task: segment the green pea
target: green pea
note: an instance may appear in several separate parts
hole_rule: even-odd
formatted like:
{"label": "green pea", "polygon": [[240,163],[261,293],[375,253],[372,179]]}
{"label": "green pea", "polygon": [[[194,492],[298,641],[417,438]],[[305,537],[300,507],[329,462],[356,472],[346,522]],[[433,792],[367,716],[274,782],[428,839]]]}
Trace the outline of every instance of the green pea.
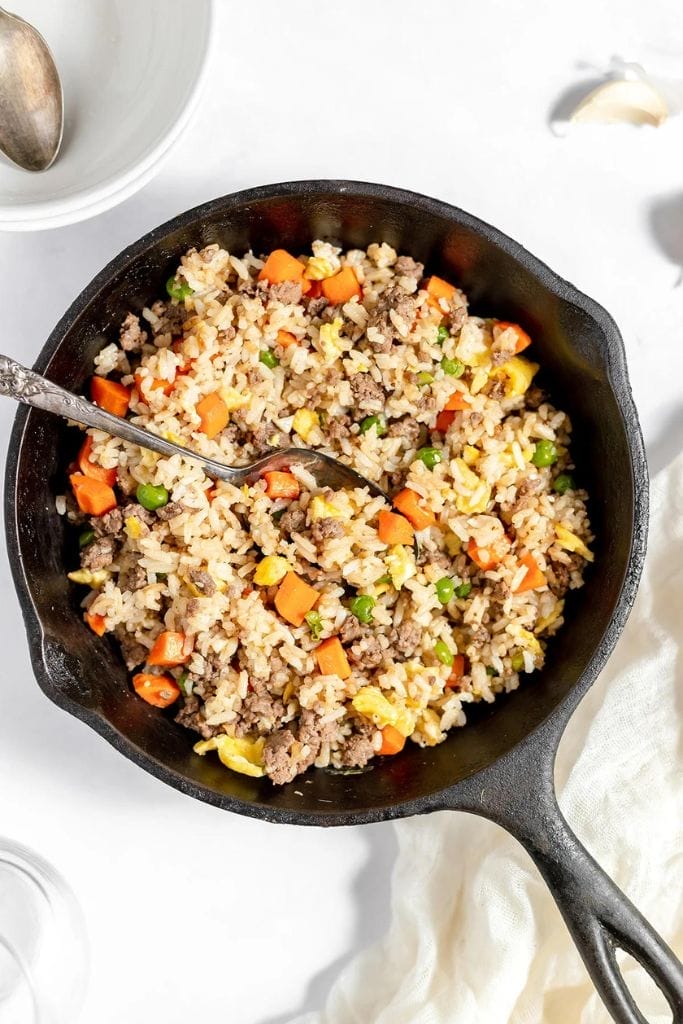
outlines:
{"label": "green pea", "polygon": [[576,484],[574,479],[571,474],[560,474],[555,480],[553,484],[553,488],[558,494],[562,495],[566,493],[567,491],[576,489]]}
{"label": "green pea", "polygon": [[511,663],[512,670],[518,673],[523,671],[525,663],[523,654],[521,652],[517,652],[512,656]]}
{"label": "green pea", "polygon": [[360,433],[365,434],[374,427],[376,430],[377,437],[381,437],[386,434],[387,430],[386,422],[384,417],[380,415],[372,415],[364,418],[360,424]]}
{"label": "green pea", "polygon": [[487,666],[486,668],[486,672],[488,676],[493,677],[497,676],[498,674],[497,670],[492,666]]}
{"label": "green pea", "polygon": [[445,326],[441,325],[437,330],[437,334],[436,343],[442,346],[449,336],[448,330]]}
{"label": "green pea", "polygon": [[460,599],[468,597],[472,589],[472,584],[469,582],[464,582],[455,588],[455,596]]}
{"label": "green pea", "polygon": [[169,498],[169,492],[163,485],[141,484],[137,486],[136,497],[139,504],[144,508],[150,511],[154,511],[165,506],[168,502]]}
{"label": "green pea", "polygon": [[558,457],[557,449],[554,443],[546,438],[537,442],[531,461],[536,467],[546,467],[555,463]]}
{"label": "green pea", "polygon": [[442,454],[440,450],[432,447],[426,447],[418,450],[417,457],[428,469],[433,470],[442,460]]}
{"label": "green pea", "polygon": [[435,655],[440,662],[448,667],[452,667],[455,657],[445,642],[439,639],[434,645],[434,651]]}
{"label": "green pea", "polygon": [[446,605],[453,598],[455,591],[455,585],[453,580],[449,577],[445,577],[440,579],[435,583],[435,587],[438,599],[442,604]]}
{"label": "green pea", "polygon": [[189,674],[187,671],[183,671],[177,679],[177,683],[184,696],[190,696],[192,688],[191,682],[188,682],[189,678]]}
{"label": "green pea", "polygon": [[313,639],[317,641],[322,631],[323,625],[320,613],[316,611],[310,611],[305,615],[305,619],[309,627]]}
{"label": "green pea", "polygon": [[78,541],[79,547],[81,549],[85,548],[88,545],[94,540],[95,534],[94,530],[87,528],[80,533]]}
{"label": "green pea", "polygon": [[353,615],[363,624],[368,624],[372,621],[375,602],[374,598],[369,595],[360,595],[350,600],[349,604],[349,608]]}
{"label": "green pea", "polygon": [[445,374],[458,378],[462,376],[465,370],[465,366],[463,362],[458,359],[451,359],[444,357],[440,364]]}
{"label": "green pea", "polygon": [[261,351],[259,357],[259,361],[268,368],[273,369],[279,365],[279,360],[271,351],[266,349]]}
{"label": "green pea", "polygon": [[417,378],[417,382],[420,387],[426,386],[432,384],[434,381],[434,375],[428,372],[423,371],[418,373]]}
{"label": "green pea", "polygon": [[175,276],[171,276],[166,283],[166,290],[169,296],[177,301],[181,301],[193,293],[193,290],[187,282],[177,280]]}
{"label": "green pea", "polygon": [[385,574],[377,579],[374,584],[378,585],[391,584],[393,580],[389,574]]}

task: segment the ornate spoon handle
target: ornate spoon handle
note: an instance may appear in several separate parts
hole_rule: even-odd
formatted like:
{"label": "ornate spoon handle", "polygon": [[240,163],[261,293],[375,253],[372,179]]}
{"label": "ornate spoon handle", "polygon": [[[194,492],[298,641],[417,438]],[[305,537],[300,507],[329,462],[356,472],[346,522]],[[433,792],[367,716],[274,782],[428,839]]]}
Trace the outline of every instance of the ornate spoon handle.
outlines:
{"label": "ornate spoon handle", "polygon": [[353,487],[368,488],[370,492],[390,501],[387,494],[377,485],[326,453],[310,449],[293,447],[275,450],[249,465],[238,467],[230,467],[167,440],[126,420],[106,411],[26,368],[4,355],[0,355],[0,394],[98,430],[166,456],[179,454],[200,464],[211,477],[225,480],[237,486],[257,480],[268,470],[285,469],[295,464],[305,467],[314,477],[319,485],[336,489]]}
{"label": "ornate spoon handle", "polygon": [[79,396],[75,395],[4,355],[0,355],[0,394],[107,433],[163,455],[171,456],[178,453],[203,465],[210,475],[234,482],[242,477],[240,471],[202,456],[180,445],[175,444],[104,410]]}

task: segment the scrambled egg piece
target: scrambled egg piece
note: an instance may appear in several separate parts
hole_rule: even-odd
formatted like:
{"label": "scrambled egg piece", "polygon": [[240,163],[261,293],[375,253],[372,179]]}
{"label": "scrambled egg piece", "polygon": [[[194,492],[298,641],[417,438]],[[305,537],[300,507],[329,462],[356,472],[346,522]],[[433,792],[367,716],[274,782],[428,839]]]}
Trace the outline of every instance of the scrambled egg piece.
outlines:
{"label": "scrambled egg piece", "polygon": [[514,398],[522,396],[530,386],[534,377],[540,365],[520,356],[514,356],[504,364],[492,371],[491,376],[503,381],[505,386],[505,394],[507,398]]}
{"label": "scrambled egg piece", "polygon": [[327,363],[332,363],[344,352],[344,344],[341,338],[340,333],[343,324],[343,320],[337,316],[331,323],[324,323],[320,328],[319,337],[321,350],[324,358]]}
{"label": "scrambled egg piece", "polygon": [[479,452],[477,448],[471,445],[465,445],[463,449],[463,460],[468,467],[473,465],[479,458]]}
{"label": "scrambled egg piece", "polygon": [[130,516],[125,519],[125,532],[131,539],[136,540],[140,538],[143,534],[143,528],[142,524],[138,518],[134,516]]}
{"label": "scrambled egg piece", "polygon": [[310,435],[319,424],[319,416],[315,411],[307,408],[300,408],[293,416],[292,426],[295,432],[306,442]]}
{"label": "scrambled egg piece", "polygon": [[304,273],[304,278],[318,281],[333,276],[336,272],[330,261],[323,257],[317,256],[313,256],[308,259]]}
{"label": "scrambled egg piece", "polygon": [[537,656],[542,654],[542,649],[540,644],[536,637],[529,631],[519,626],[516,626],[509,629],[509,631],[519,642],[520,646],[527,649],[532,655]]}
{"label": "scrambled egg piece", "polygon": [[89,586],[92,588],[97,589],[104,585],[104,584],[110,576],[110,572],[104,569],[100,570],[79,569],[75,571],[68,573],[68,579],[75,583]]}
{"label": "scrambled egg piece", "polygon": [[594,556],[582,540],[567,528],[561,524],[556,524],[555,529],[558,544],[563,548],[571,552],[579,553],[589,562],[594,561]]}
{"label": "scrambled egg piece", "polygon": [[491,487],[471,470],[464,458],[456,458],[455,462],[460,472],[463,484],[469,492],[467,495],[457,494],[455,501],[458,511],[464,514],[477,514],[485,511],[491,496]]}
{"label": "scrambled egg piece", "polygon": [[328,502],[321,495],[316,495],[312,498],[308,508],[309,516],[313,521],[325,518],[343,518],[342,512],[335,506]]}
{"label": "scrambled egg piece", "polygon": [[265,773],[263,765],[263,752],[266,739],[262,737],[256,740],[232,738],[226,735],[219,735],[207,740],[198,742],[193,748],[196,754],[203,755],[212,750],[216,750],[220,760],[225,766],[236,772],[254,777],[262,777]]}
{"label": "scrambled egg piece", "polygon": [[259,585],[268,586],[279,583],[289,571],[290,567],[286,558],[279,556],[274,555],[267,556],[259,562],[253,578],[255,583]]}
{"label": "scrambled egg piece", "polygon": [[535,633],[540,634],[556,621],[563,614],[564,604],[564,600],[560,600],[556,604],[551,613],[546,616],[539,618],[535,626]]}
{"label": "scrambled egg piece", "polygon": [[219,395],[226,406],[229,412],[237,410],[245,406],[249,403],[249,395],[240,392],[231,386],[220,388]]}
{"label": "scrambled egg piece", "polygon": [[402,545],[396,545],[391,547],[385,556],[384,561],[393,584],[396,589],[400,589],[409,579],[415,575],[417,570],[414,555],[408,548]]}
{"label": "scrambled egg piece", "polygon": [[380,728],[391,725],[402,735],[408,737],[414,731],[416,719],[416,713],[404,706],[393,702],[386,697],[378,687],[372,686],[365,686],[360,689],[351,702],[357,712],[370,719]]}

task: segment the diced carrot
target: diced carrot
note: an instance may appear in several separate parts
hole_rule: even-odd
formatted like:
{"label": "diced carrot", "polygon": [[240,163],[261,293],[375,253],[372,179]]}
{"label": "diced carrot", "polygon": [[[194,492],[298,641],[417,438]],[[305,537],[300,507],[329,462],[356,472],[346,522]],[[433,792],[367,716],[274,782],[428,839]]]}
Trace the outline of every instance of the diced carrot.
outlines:
{"label": "diced carrot", "polygon": [[169,706],[177,700],[181,691],[174,679],[167,675],[157,675],[149,673],[139,673],[133,676],[133,686],[137,694],[148,703],[159,708],[164,708]]}
{"label": "diced carrot", "polygon": [[101,408],[117,416],[124,417],[128,409],[130,401],[130,392],[126,387],[119,383],[100,376],[93,376],[91,383],[91,399]]}
{"label": "diced carrot", "polygon": [[77,457],[78,466],[82,474],[93,479],[102,481],[112,487],[113,487],[117,479],[117,471],[115,468],[111,469],[106,469],[98,464],[91,461],[90,456],[93,445],[93,441],[91,436],[87,435]]}
{"label": "diced carrot", "polygon": [[378,753],[381,755],[394,755],[400,752],[404,747],[406,739],[400,732],[391,725],[387,725],[381,730],[382,736],[382,743]]}
{"label": "diced carrot", "polygon": [[208,500],[210,504],[216,496],[217,492],[215,485],[211,485],[205,488],[205,493]]}
{"label": "diced carrot", "polygon": [[338,637],[330,637],[322,642],[314,651],[320,673],[324,675],[336,675],[343,680],[351,676],[351,669],[346,654]]}
{"label": "diced carrot", "polygon": [[456,654],[454,657],[452,668],[448,679],[445,684],[446,687],[457,687],[461,678],[464,676],[465,670],[465,659],[463,654]]}
{"label": "diced carrot", "polygon": [[200,430],[206,434],[207,438],[212,439],[227,426],[229,419],[229,411],[224,401],[216,391],[205,396],[196,406],[196,411],[200,418],[201,422]]}
{"label": "diced carrot", "polygon": [[310,298],[318,298],[322,296],[322,281],[310,281],[310,288],[308,294]]}
{"label": "diced carrot", "polygon": [[103,616],[86,612],[84,617],[86,622],[92,630],[94,632],[100,637],[104,635],[106,628],[105,623],[105,619]]}
{"label": "diced carrot", "polygon": [[499,321],[494,325],[494,329],[501,331],[511,329],[515,332],[517,339],[514,351],[515,354],[518,354],[531,345],[532,341],[527,332],[517,324],[505,321]]}
{"label": "diced carrot", "polygon": [[[162,390],[164,394],[168,396],[173,390],[175,386],[175,380],[171,381],[160,378],[145,378],[139,373],[135,373],[134,378],[136,387],[139,394],[142,394],[142,386],[144,381],[149,381],[145,389],[149,391]],[[183,371],[177,370],[180,374]]]}
{"label": "diced carrot", "polygon": [[496,547],[485,547],[479,548],[472,537],[467,546],[467,553],[479,568],[485,571],[495,568],[502,559],[504,552],[500,548],[509,544],[506,540],[504,545],[496,545]]}
{"label": "diced carrot", "polygon": [[381,510],[378,516],[378,534],[381,541],[388,545],[411,545],[414,541],[414,529],[410,522],[402,515],[386,510]]}
{"label": "diced carrot", "polygon": [[444,407],[444,411],[462,411],[469,408],[470,404],[466,396],[461,391],[456,391],[449,398]]}
{"label": "diced carrot", "polygon": [[461,391],[456,391],[451,395],[443,409],[437,416],[434,428],[445,434],[455,418],[456,411],[463,411],[469,408],[470,404],[466,396]]}
{"label": "diced carrot", "polygon": [[309,585],[295,573],[290,571],[284,578],[275,596],[275,606],[280,615],[288,622],[293,625],[298,626],[303,623],[305,615],[314,607],[320,596],[319,592]]}
{"label": "diced carrot", "polygon": [[514,593],[521,593],[544,586],[546,582],[546,578],[531,553],[527,553],[520,558],[520,564],[525,566],[527,571],[520,584],[515,588]]}
{"label": "diced carrot", "polygon": [[407,487],[394,496],[393,501],[394,506],[405,516],[416,530],[420,531],[436,524],[436,519],[432,512],[423,508],[420,504],[420,496],[415,492]]}
{"label": "diced carrot", "polygon": [[292,473],[280,471],[270,471],[263,474],[266,481],[266,492],[269,497],[274,500],[282,498],[289,499],[298,497],[300,493],[300,486],[298,481]]}
{"label": "diced carrot", "polygon": [[172,667],[184,664],[189,660],[190,654],[184,653],[186,637],[184,633],[172,631],[163,631],[157,638],[147,659],[148,664],[158,666]]}
{"label": "diced carrot", "polygon": [[297,344],[297,338],[289,332],[282,330],[278,330],[275,342],[283,348],[287,348]]}
{"label": "diced carrot", "polygon": [[428,300],[429,304],[440,312],[444,313],[440,300],[445,300],[450,305],[452,299],[456,291],[453,285],[434,275],[428,279],[425,286],[429,296]]}
{"label": "diced carrot", "polygon": [[349,301],[354,296],[361,297],[362,290],[352,266],[344,266],[337,274],[322,281],[322,293],[332,305],[342,304]]}
{"label": "diced carrot", "polygon": [[89,515],[100,516],[117,506],[116,496],[111,486],[104,482],[81,474],[76,473],[70,475],[69,479],[77,502],[81,510]]}
{"label": "diced carrot", "polygon": [[455,418],[455,412],[444,410],[438,414],[435,424],[435,429],[445,434],[448,430]]}
{"label": "diced carrot", "polygon": [[288,281],[295,281],[303,284],[304,265],[284,249],[276,249],[271,252],[258,276],[260,280],[266,280],[272,284]]}

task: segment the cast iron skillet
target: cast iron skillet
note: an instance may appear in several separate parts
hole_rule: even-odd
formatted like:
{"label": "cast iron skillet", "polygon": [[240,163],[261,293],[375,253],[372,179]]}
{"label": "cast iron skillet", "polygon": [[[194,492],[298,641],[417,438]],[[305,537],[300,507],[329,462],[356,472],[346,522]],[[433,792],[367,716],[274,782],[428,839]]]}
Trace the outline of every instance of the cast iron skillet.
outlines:
{"label": "cast iron skillet", "polygon": [[282,788],[224,770],[215,759],[194,756],[187,732],[131,693],[119,654],[85,627],[64,572],[77,561],[74,545],[54,507],[54,495],[64,490],[65,465],[76,444],[73,433],[45,412],[18,410],[7,463],[6,514],[8,547],[39,685],[54,702],[92,727],[138,765],[181,791],[226,809],[274,822],[329,826],[373,822],[442,809],[463,809],[497,821],[525,846],[548,883],[598,990],[615,1019],[626,1024],[644,1024],[616,964],[615,946],[630,952],[648,970],[667,997],[677,1021],[683,1021],[683,970],[671,951],[580,844],[560,814],[553,790],[553,765],[558,742],[572,712],[605,663],[623,627],[634,598],[645,554],[648,481],[642,439],[629,385],[621,336],[607,312],[560,278],[508,237],[459,209],[423,196],[378,185],[337,181],[306,181],[257,188],[218,199],[171,220],[122,252],[80,294],[49,338],[34,367],[69,389],[82,389],[91,369],[93,357],[131,307],[140,308],[164,292],[164,283],[186,248],[218,242],[234,252],[285,247],[298,253],[320,236],[354,248],[380,239],[426,263],[428,269],[463,285],[475,310],[520,322],[533,336],[547,386],[573,418],[579,472],[591,495],[591,515],[597,537],[596,558],[584,588],[567,602],[565,627],[550,646],[544,671],[508,698],[476,711],[470,724],[436,748],[411,749],[365,773],[351,776],[317,771]]}

